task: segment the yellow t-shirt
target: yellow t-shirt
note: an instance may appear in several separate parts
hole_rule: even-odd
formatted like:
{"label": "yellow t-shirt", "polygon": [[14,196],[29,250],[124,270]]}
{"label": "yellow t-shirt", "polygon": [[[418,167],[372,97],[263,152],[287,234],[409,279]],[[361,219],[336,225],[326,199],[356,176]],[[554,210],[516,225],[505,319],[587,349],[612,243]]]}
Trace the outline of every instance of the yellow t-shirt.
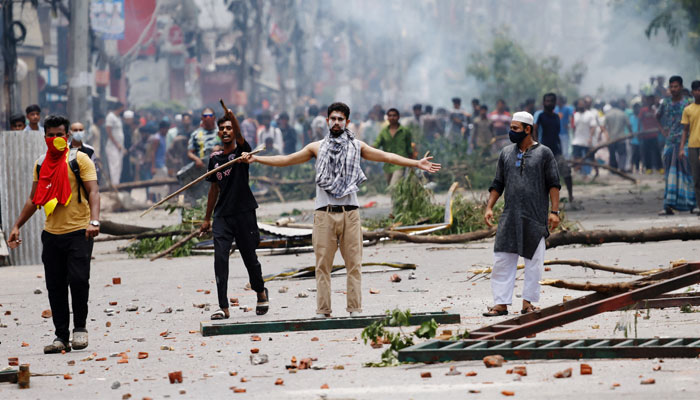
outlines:
{"label": "yellow t-shirt", "polygon": [[[90,220],[90,210],[88,200],[88,194],[82,191],[81,201],[79,204],[77,194],[79,189],[77,182],[73,173],[68,165],[68,173],[72,194],[70,202],[66,205],[58,204],[52,214],[47,217],[45,224],[44,230],[52,234],[60,235],[87,228]],[[83,182],[96,181],[97,177],[95,167],[89,156],[82,152],[78,151],[76,157],[79,166],[81,178]],[[33,178],[34,182],[38,182],[38,177],[36,171],[36,162],[34,163]],[[68,158],[70,152],[66,152],[66,163],[69,162]]]}
{"label": "yellow t-shirt", "polygon": [[688,147],[693,148],[700,148],[700,105],[693,103],[686,106],[683,111],[681,121],[681,125],[689,125]]}

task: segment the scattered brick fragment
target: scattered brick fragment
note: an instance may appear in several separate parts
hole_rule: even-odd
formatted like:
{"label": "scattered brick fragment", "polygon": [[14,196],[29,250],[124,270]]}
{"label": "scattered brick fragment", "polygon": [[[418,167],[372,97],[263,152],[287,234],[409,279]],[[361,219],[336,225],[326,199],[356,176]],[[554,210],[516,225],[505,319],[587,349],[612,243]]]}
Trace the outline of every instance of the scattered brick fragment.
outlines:
{"label": "scattered brick fragment", "polygon": [[655,379],[653,378],[647,378],[649,379],[645,379],[640,382],[642,385],[646,385],[655,384]]}
{"label": "scattered brick fragment", "polygon": [[284,383],[283,379],[279,378],[275,381],[275,385],[283,385]]}
{"label": "scattered brick fragment", "polygon": [[182,389],[183,390],[179,390],[179,394],[183,395],[186,394],[186,390]]}
{"label": "scattered brick fragment", "polygon": [[11,315],[11,311],[10,310],[6,310],[8,311],[5,311],[4,315],[7,316]]}
{"label": "scattered brick fragment", "polygon": [[547,272],[551,271],[551,268],[550,267],[546,267],[545,266],[544,271]]}
{"label": "scattered brick fragment", "polygon": [[590,365],[586,364],[581,364],[580,367],[580,374],[583,375],[591,375],[592,373],[592,369]]}
{"label": "scattered brick fragment", "polygon": [[78,375],[79,374],[84,374],[85,372],[84,368],[83,370],[79,371]]}
{"label": "scattered brick fragment", "polygon": [[170,372],[168,375],[169,380],[171,384],[178,383],[182,383],[183,381],[182,375],[182,371],[173,371],[175,372]]}
{"label": "scattered brick fragment", "polygon": [[108,303],[110,304],[108,305],[113,306],[115,306],[119,303],[116,301],[112,301]]}
{"label": "scattered brick fragment", "polygon": [[95,359],[95,361],[106,361],[107,358],[106,357],[103,357]]}
{"label": "scattered brick fragment", "polygon": [[465,376],[469,376],[469,377],[473,376],[477,376],[477,372],[474,371],[470,371],[465,373]]}
{"label": "scattered brick fragment", "polygon": [[319,341],[319,338],[317,337],[312,337],[311,340],[313,342]]}
{"label": "scattered brick fragment", "polygon": [[137,358],[140,359],[144,359],[148,358],[149,354],[146,352],[139,352]]}
{"label": "scattered brick fragment", "polygon": [[50,309],[49,309],[42,311],[41,315],[42,317],[47,319],[52,317],[52,313]]}
{"label": "scattered brick fragment", "polygon": [[319,388],[324,389],[329,389],[329,385],[328,384],[324,384]]}
{"label": "scattered brick fragment", "polygon": [[422,372],[420,376],[422,377],[420,378],[430,378],[432,377],[431,372]]}
{"label": "scattered brick fragment", "polygon": [[261,337],[257,335],[253,335],[252,337],[251,335],[251,341],[261,341]]}
{"label": "scattered brick fragment", "polygon": [[369,293],[372,294],[379,294],[380,292],[380,290],[378,289],[370,288]]}
{"label": "scattered brick fragment", "polygon": [[471,389],[470,388],[469,393],[478,394],[476,393],[481,393],[481,391],[476,389]]}
{"label": "scattered brick fragment", "polygon": [[111,325],[112,325],[110,321],[107,321],[105,325],[107,328],[111,327]]}
{"label": "scattered brick fragment", "polygon": [[659,365],[657,365],[653,367],[653,371],[657,371],[661,370],[661,366]]}
{"label": "scattered brick fragment", "polygon": [[483,361],[486,367],[489,368],[497,367],[501,367],[504,361],[504,360],[503,356],[499,355],[490,355],[492,356],[487,356],[483,358]]}
{"label": "scattered brick fragment", "polygon": [[113,277],[112,280],[112,284],[115,285],[120,285],[121,283],[121,278],[119,277]]}
{"label": "scattered brick fragment", "polygon": [[238,373],[235,371],[229,371],[229,375],[232,376],[236,376]]}
{"label": "scattered brick fragment", "polygon": [[127,400],[131,398],[132,397],[130,393],[127,393],[122,396],[122,400]]}
{"label": "scattered brick fragment", "polygon": [[256,354],[259,353],[259,349],[257,348],[251,348],[250,350],[252,354]]}
{"label": "scattered brick fragment", "polygon": [[29,345],[28,343],[24,342],[22,342],[21,345],[21,347],[28,347]]}
{"label": "scattered brick fragment", "polygon": [[513,374],[513,369],[507,369],[506,372],[506,374]]}
{"label": "scattered brick fragment", "polygon": [[210,290],[206,290],[205,289],[204,294],[209,294],[212,292]]}
{"label": "scattered brick fragment", "polygon": [[527,371],[525,366],[515,366],[513,369],[513,373],[517,374],[521,376],[527,376]]}
{"label": "scattered brick fragment", "polygon": [[123,358],[119,360],[118,359],[117,364],[124,364],[128,363],[128,359],[127,358]]}
{"label": "scattered brick fragment", "polygon": [[64,380],[71,380],[72,378],[73,377],[69,374],[64,374]]}
{"label": "scattered brick fragment", "polygon": [[402,279],[401,278],[398,274],[393,274],[390,279],[391,282],[396,283],[401,282]]}
{"label": "scattered brick fragment", "polygon": [[248,379],[244,377],[243,377],[239,380],[244,383],[248,381]]}
{"label": "scattered brick fragment", "polygon": [[450,367],[449,371],[444,375],[449,376],[454,376],[461,375],[461,372],[457,370],[455,366],[450,366]]}
{"label": "scattered brick fragment", "polygon": [[568,368],[564,370],[558,372],[553,376],[556,378],[568,378],[572,376],[572,368]]}
{"label": "scattered brick fragment", "polygon": [[8,365],[11,366],[18,366],[19,364],[19,362],[18,357],[8,357]]}
{"label": "scattered brick fragment", "polygon": [[515,393],[512,391],[503,390],[502,392],[501,390],[501,394],[505,396],[514,396]]}
{"label": "scattered brick fragment", "polygon": [[246,393],[246,389],[244,388],[234,388],[233,391],[235,393]]}
{"label": "scattered brick fragment", "polygon": [[75,360],[69,360],[67,363],[67,365],[71,366],[75,365]]}

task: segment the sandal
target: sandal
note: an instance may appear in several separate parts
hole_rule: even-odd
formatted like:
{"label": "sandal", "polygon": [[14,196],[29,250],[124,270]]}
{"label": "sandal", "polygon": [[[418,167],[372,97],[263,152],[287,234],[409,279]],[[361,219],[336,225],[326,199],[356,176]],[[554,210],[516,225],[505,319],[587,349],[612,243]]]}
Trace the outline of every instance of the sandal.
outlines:
{"label": "sandal", "polygon": [[62,353],[63,351],[67,352],[71,352],[71,347],[69,343],[62,340],[56,337],[51,344],[44,347],[44,354],[53,354]]}
{"label": "sandal", "polygon": [[521,310],[520,314],[523,315],[529,313],[535,312],[539,312],[541,308],[530,305],[532,306],[530,306]]}
{"label": "sandal", "polygon": [[481,315],[488,317],[490,317],[503,316],[508,314],[508,310],[506,309],[498,310],[494,308],[496,307],[490,307],[487,312],[486,312]]}
{"label": "sandal", "polygon": [[266,296],[266,300],[262,302],[258,301],[256,305],[256,315],[264,315],[268,312],[269,308],[269,297],[268,290],[266,287],[264,290]]}
{"label": "sandal", "polygon": [[213,320],[218,320],[227,319],[229,318],[224,311],[220,309],[211,315],[210,319]]}

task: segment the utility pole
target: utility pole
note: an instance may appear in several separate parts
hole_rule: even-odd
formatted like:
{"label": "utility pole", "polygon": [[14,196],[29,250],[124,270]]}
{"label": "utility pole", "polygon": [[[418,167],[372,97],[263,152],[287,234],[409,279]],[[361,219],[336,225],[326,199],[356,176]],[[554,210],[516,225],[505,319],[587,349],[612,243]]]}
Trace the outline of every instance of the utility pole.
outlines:
{"label": "utility pole", "polygon": [[3,94],[5,98],[5,128],[9,129],[9,120],[12,115],[21,111],[20,107],[16,77],[17,57],[16,49],[17,39],[15,35],[13,19],[13,2],[10,0],[2,0],[3,37],[2,44],[4,67],[4,77]]}
{"label": "utility pole", "polygon": [[71,41],[68,72],[69,77],[68,86],[68,116],[71,121],[80,121],[87,127],[92,118],[89,65],[90,58],[89,35],[89,1],[70,1],[70,41]]}

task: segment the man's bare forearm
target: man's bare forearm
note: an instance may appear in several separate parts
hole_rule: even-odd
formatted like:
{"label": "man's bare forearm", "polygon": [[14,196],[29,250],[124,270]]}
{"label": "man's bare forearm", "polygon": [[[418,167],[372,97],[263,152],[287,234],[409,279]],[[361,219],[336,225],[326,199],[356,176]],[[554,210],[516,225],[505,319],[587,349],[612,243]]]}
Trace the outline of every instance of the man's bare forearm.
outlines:
{"label": "man's bare forearm", "polygon": [[559,198],[560,190],[555,187],[551,187],[549,191],[549,195],[551,203],[551,210],[554,211],[559,211]]}
{"label": "man's bare forearm", "polygon": [[214,207],[218,198],[219,188],[217,183],[211,183],[210,189],[208,193],[207,206],[204,220],[209,221],[212,215]]}
{"label": "man's bare forearm", "polygon": [[14,227],[18,229],[22,227],[33,215],[36,212],[37,208],[33,203],[31,198],[26,201],[20,214],[14,225]]}
{"label": "man's bare forearm", "polygon": [[493,208],[500,197],[500,193],[496,190],[491,190],[489,193],[489,197],[486,208],[489,209],[493,209]]}

